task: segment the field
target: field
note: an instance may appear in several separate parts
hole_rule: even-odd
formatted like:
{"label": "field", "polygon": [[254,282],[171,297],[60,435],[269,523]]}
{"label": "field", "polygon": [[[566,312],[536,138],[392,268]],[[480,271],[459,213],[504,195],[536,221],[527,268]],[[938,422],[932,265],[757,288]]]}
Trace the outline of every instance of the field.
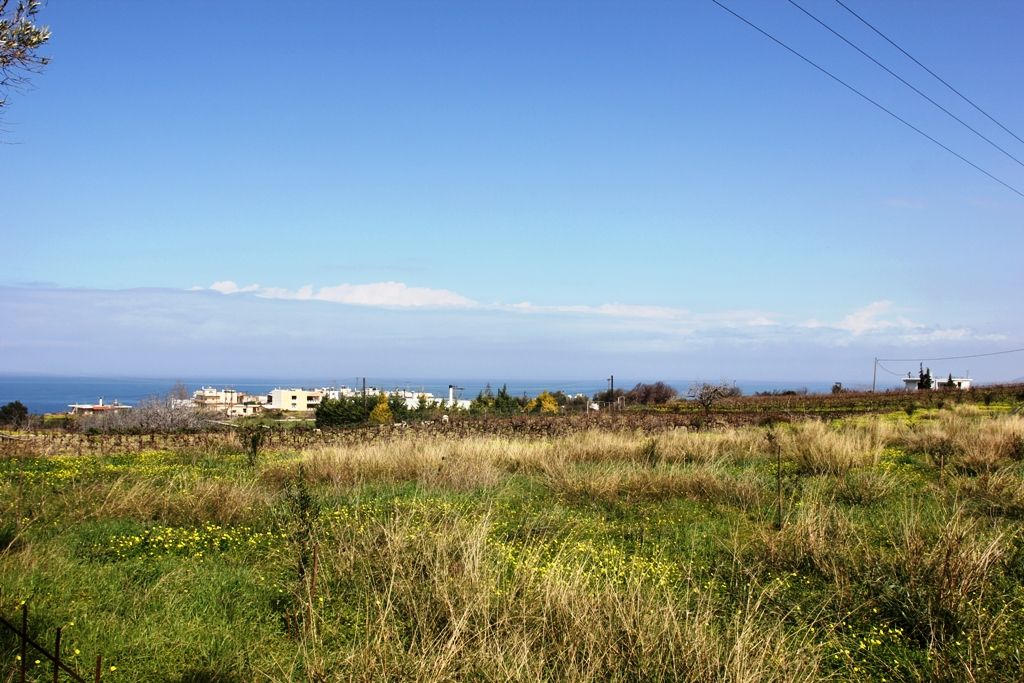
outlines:
{"label": "field", "polygon": [[[102,653],[105,681],[401,680],[1016,681],[1024,665],[1024,420],[1001,406],[949,405],[883,414],[696,429],[669,423],[566,422],[556,429],[474,431],[458,429],[364,431],[337,441],[273,442],[253,462],[231,438],[170,440],[99,436],[74,453],[63,446],[0,458],[0,612],[11,620],[27,600],[34,632],[50,634],[63,625],[64,650],[85,673]],[[0,631],[0,680],[16,680],[17,639]],[[31,662],[31,680],[52,680],[47,666]]]}

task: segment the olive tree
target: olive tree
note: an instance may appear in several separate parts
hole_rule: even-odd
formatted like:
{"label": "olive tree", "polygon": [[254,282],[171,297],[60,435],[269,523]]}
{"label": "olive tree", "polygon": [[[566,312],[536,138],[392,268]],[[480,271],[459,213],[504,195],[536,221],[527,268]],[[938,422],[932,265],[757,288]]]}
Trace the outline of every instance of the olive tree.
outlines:
{"label": "olive tree", "polygon": [[50,28],[37,24],[37,15],[41,7],[40,0],[18,0],[13,4],[8,0],[0,0],[0,112],[6,104],[8,92],[24,87],[27,83],[29,74],[39,72],[49,62],[48,58],[38,55],[38,49],[50,39]]}

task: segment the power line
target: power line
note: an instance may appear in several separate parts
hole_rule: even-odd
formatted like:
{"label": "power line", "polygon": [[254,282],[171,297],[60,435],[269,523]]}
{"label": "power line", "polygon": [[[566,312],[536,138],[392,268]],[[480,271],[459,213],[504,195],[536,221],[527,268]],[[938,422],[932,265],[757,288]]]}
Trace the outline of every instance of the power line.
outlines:
{"label": "power line", "polygon": [[878,361],[895,362],[918,362],[965,359],[976,358],[993,356],[1024,352],[1024,348],[1013,349],[994,352],[976,354],[930,358],[902,358],[898,359],[892,358],[879,358]]}
{"label": "power line", "polygon": [[891,370],[891,369],[887,368],[880,362],[876,358],[876,363],[877,367],[890,374],[899,377],[903,377],[903,374]]}
{"label": "power line", "polygon": [[882,69],[953,119],[1011,159],[1020,165],[1024,166],[1022,161],[1004,148],[986,136],[896,73],[826,23],[794,0],[786,0],[792,5]]}
{"label": "power line", "polygon": [[965,101],[1002,129],[1020,142],[1024,143],[1022,139],[949,83],[910,54],[894,41],[840,0],[834,0],[842,7],[907,57]]}
{"label": "power line", "polygon": [[845,87],[911,129],[991,179],[1023,198],[1024,193],[971,161],[944,144],[848,83],[766,31],[731,9],[718,0],[710,1],[799,58]]}

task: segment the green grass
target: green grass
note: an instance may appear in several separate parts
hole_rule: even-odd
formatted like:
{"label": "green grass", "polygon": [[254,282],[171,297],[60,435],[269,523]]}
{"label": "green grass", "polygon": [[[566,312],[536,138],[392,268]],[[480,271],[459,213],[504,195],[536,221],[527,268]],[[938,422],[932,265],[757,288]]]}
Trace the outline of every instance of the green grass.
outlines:
{"label": "green grass", "polygon": [[[1017,680],[1024,667],[1024,464],[1024,419],[986,411],[944,410],[777,428],[783,455],[783,527],[775,529],[775,461],[762,427],[655,435],[587,432],[549,439],[415,436],[306,453],[265,453],[251,470],[243,454],[155,451],[132,455],[19,458],[0,460],[0,609],[10,619],[27,600],[35,632],[46,642],[63,625],[64,648],[86,672],[102,653],[109,681],[394,680],[992,680]],[[7,680],[15,665],[16,641],[0,634],[0,678]],[[952,446],[941,474],[930,449],[945,438]],[[32,680],[50,680],[45,665],[31,666]]]}

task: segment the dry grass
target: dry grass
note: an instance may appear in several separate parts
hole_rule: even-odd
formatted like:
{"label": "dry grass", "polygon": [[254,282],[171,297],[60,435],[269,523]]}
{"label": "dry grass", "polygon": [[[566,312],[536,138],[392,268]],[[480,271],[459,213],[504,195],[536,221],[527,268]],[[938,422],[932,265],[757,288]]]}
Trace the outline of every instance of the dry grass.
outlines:
{"label": "dry grass", "polygon": [[853,468],[877,465],[884,446],[892,439],[898,427],[892,424],[875,420],[870,422],[839,427],[833,427],[819,421],[808,421],[796,424],[789,429],[780,432],[778,438],[785,458],[794,461],[801,472],[811,474],[841,475]]}
{"label": "dry grass", "polygon": [[760,531],[759,541],[767,561],[785,570],[812,571],[829,578],[838,585],[840,593],[845,593],[845,588],[850,582],[849,574],[858,563],[850,562],[852,558],[859,556],[866,545],[861,530],[856,527],[831,497],[821,492],[811,491],[803,498],[799,507],[789,510],[782,528],[777,531],[766,529]]}
{"label": "dry grass", "polygon": [[881,579],[887,587],[880,593],[888,611],[905,623],[912,635],[931,648],[963,633],[964,629],[983,627],[989,621],[981,606],[985,592],[991,588],[1000,563],[1010,548],[1010,539],[1004,531],[990,532],[978,520],[970,518],[962,507],[956,507],[944,522],[925,517],[941,513],[921,511],[909,504],[889,538],[892,554],[878,562],[883,569]]}
{"label": "dry grass", "polygon": [[946,463],[960,471],[972,474],[989,473],[1015,461],[1024,460],[1024,417],[1017,415],[1001,415],[991,416],[972,406],[962,406],[950,411],[942,411],[937,420],[919,423],[902,438],[901,443],[910,451],[928,454],[935,462],[944,457]]}
{"label": "dry grass", "polygon": [[60,495],[60,503],[74,519],[133,519],[173,524],[200,524],[208,522],[224,525],[240,524],[251,520],[272,503],[275,495],[254,481],[223,479],[195,479],[183,476],[163,482],[127,477],[66,488]]}
{"label": "dry grass", "polygon": [[564,465],[548,467],[544,479],[548,487],[558,495],[577,500],[660,500],[683,498],[713,503],[722,503],[748,508],[761,505],[770,496],[768,482],[751,471],[738,474],[731,473],[718,463],[692,466],[665,466],[654,468],[637,466],[629,464],[610,463],[594,467],[576,468]]}
{"label": "dry grass", "polygon": [[[814,681],[820,668],[820,650],[812,646],[808,630],[787,627],[783,619],[770,617],[764,607],[771,591],[751,586],[740,610],[724,615],[713,596],[688,589],[679,592],[639,579],[621,583],[595,582],[584,566],[574,560],[545,557],[534,547],[519,548],[514,558],[496,554],[490,546],[488,520],[433,519],[430,533],[410,518],[397,518],[380,525],[348,525],[324,555],[324,585],[328,600],[352,581],[370,587],[360,606],[360,637],[342,656],[320,662],[327,679],[392,680],[531,680],[602,681],[665,680],[714,681]],[[321,638],[330,639],[330,620],[324,620]]]}

